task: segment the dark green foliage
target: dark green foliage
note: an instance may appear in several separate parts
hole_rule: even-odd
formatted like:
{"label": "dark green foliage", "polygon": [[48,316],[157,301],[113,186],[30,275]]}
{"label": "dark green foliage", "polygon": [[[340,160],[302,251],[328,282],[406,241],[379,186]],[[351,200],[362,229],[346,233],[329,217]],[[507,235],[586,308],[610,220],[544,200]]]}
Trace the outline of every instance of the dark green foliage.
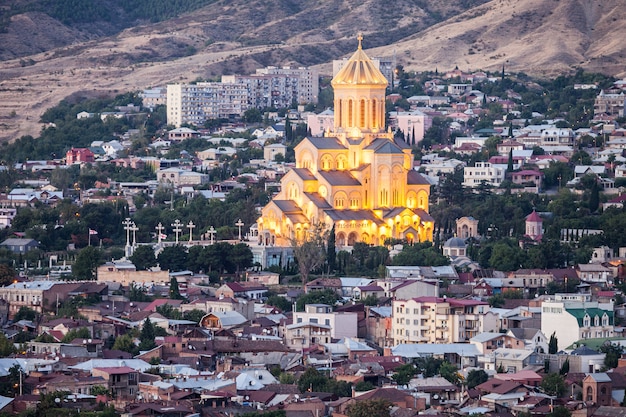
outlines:
{"label": "dark green foliage", "polygon": [[157,265],[157,261],[155,256],[154,249],[149,245],[141,245],[135,249],[133,253],[130,258],[130,260],[135,266],[139,270],[147,270],[147,269]]}
{"label": "dark green foliage", "polygon": [[393,374],[392,379],[399,385],[407,385],[414,376],[418,374],[418,369],[413,364],[409,363],[410,364],[405,364],[400,366],[395,369],[395,373]]}
{"label": "dark green foliage", "polygon": [[9,341],[3,333],[0,333],[0,357],[7,357],[12,354],[15,353],[15,348],[12,342]]}
{"label": "dark green foliage", "polygon": [[439,372],[441,376],[450,382],[454,384],[458,384],[460,380],[457,367],[449,362],[448,361],[444,361],[439,368]]}
{"label": "dark green foliage", "polygon": [[179,300],[184,299],[184,297],[180,294],[178,282],[176,278],[172,277],[170,280],[169,297],[170,299]]}
{"label": "dark green foliage", "polygon": [[541,386],[547,394],[559,397],[563,395],[566,389],[566,385],[563,376],[558,373],[549,373],[542,381]]}
{"label": "dark green foliage", "polygon": [[566,359],[561,368],[559,372],[560,375],[567,375],[569,372],[570,366],[569,359]]}
{"label": "dark green foliage", "polygon": [[74,264],[72,267],[72,274],[74,279],[79,280],[91,280],[95,279],[95,273],[96,267],[102,263],[102,252],[97,248],[93,246],[87,246],[80,251],[77,256]]}
{"label": "dark green foliage", "polygon": [[617,345],[610,343],[606,343],[599,348],[600,352],[605,353],[604,365],[610,369],[616,368],[618,365],[618,360],[620,359],[623,352],[623,348],[621,345]]}
{"label": "dark green foliage", "polygon": [[156,345],[155,340],[156,332],[155,327],[151,320],[147,317],[144,322],[142,328],[140,337],[140,341],[139,350],[144,351],[153,349]]}
{"label": "dark green foliage", "polygon": [[75,339],[79,338],[82,339],[86,339],[91,338],[91,335],[88,329],[83,327],[84,328],[70,330],[63,338],[61,342],[64,343],[68,343]]}
{"label": "dark green foliage", "polygon": [[197,323],[201,322],[200,321],[207,313],[204,311],[196,309],[192,309],[194,310],[187,311],[183,313],[183,319],[196,322]]}
{"label": "dark green foliage", "polygon": [[376,388],[371,382],[367,381],[362,381],[354,385],[355,391],[359,392],[368,391],[373,389]]}
{"label": "dark green foliage", "polygon": [[178,320],[182,319],[182,314],[179,310],[175,308],[170,304],[164,304],[157,307],[156,308],[156,312],[160,314],[166,318],[171,319]]}
{"label": "dark green foliage", "polygon": [[393,257],[392,264],[395,265],[409,265],[432,266],[436,266],[449,265],[450,262],[449,258],[445,256],[433,247],[432,243],[428,242],[416,243],[412,245],[404,245],[402,251]]}
{"label": "dark green foliage", "polygon": [[22,320],[27,320],[31,321],[35,320],[37,316],[37,312],[34,310],[28,307],[24,306],[22,306],[15,315],[13,320],[16,322]]}
{"label": "dark green foliage", "polygon": [[439,374],[439,370],[443,362],[443,360],[436,358],[430,357],[425,358],[419,358],[415,360],[415,365],[419,373],[423,374],[424,377],[432,377]]}
{"label": "dark green foliage", "polygon": [[167,270],[171,272],[185,270],[187,265],[187,253],[185,248],[181,245],[177,245],[173,246],[169,246],[165,247],[161,253],[157,256],[158,262],[163,270]]}
{"label": "dark green foliage", "polygon": [[285,298],[285,297],[278,295],[274,294],[269,296],[268,297],[265,303],[268,305],[270,305],[278,308],[284,312],[290,311],[292,308],[293,303]]}
{"label": "dark green foliage", "polygon": [[329,234],[326,253],[327,257],[327,266],[329,274],[331,274],[335,271],[336,267],[336,242],[335,225],[334,223]]}
{"label": "dark green foliage", "polygon": [[559,405],[554,407],[553,411],[547,414],[546,417],[571,417],[572,414],[570,410],[566,407],[562,405]]}
{"label": "dark green foliage", "polygon": [[393,405],[388,399],[371,399],[370,400],[358,401],[349,406],[346,413],[348,417],[390,417],[390,410]]}
{"label": "dark green foliage", "polygon": [[136,301],[141,302],[152,301],[152,297],[148,296],[146,289],[142,286],[138,286],[133,283],[129,287],[129,294],[128,296],[130,301]]}
{"label": "dark green foliage", "polygon": [[548,347],[548,353],[551,354],[556,354],[558,351],[558,340],[555,333],[554,331],[550,337]]}
{"label": "dark green foliage", "polygon": [[331,289],[327,289],[319,291],[312,291],[308,293],[302,294],[296,301],[296,311],[304,311],[305,304],[326,304],[331,306],[331,307],[335,305],[341,298],[336,292]]}
{"label": "dark green foliage", "polygon": [[472,389],[481,384],[487,381],[489,378],[488,374],[483,370],[478,370],[474,369],[469,372],[467,376],[466,383],[468,389]]}
{"label": "dark green foliage", "polygon": [[4,263],[0,263],[0,286],[5,286],[9,285],[13,282],[17,275],[14,269],[10,266]]}
{"label": "dark green foliage", "polygon": [[351,394],[351,385],[344,381],[339,381],[329,378],[321,372],[312,367],[308,367],[300,377],[297,384],[300,392],[331,392],[340,397],[349,397]]}

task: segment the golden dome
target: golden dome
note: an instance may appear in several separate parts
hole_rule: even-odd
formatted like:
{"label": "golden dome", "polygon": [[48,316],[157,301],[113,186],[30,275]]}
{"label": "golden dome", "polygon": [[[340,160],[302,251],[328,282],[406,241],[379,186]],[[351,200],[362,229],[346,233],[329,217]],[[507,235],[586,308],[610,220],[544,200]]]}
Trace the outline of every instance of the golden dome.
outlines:
{"label": "golden dome", "polygon": [[359,33],[358,40],[359,42],[357,51],[351,57],[333,79],[331,83],[333,86],[338,85],[370,85],[387,86],[388,82],[386,78],[362,49],[361,42],[363,38]]}

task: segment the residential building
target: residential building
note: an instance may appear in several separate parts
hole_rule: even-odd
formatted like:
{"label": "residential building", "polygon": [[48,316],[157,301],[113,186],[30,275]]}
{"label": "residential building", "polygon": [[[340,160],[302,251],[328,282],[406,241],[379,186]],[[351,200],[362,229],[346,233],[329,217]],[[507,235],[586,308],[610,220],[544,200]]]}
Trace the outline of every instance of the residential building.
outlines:
{"label": "residential building", "polygon": [[612,285],[612,278],[611,270],[599,263],[591,263],[587,264],[578,264],[576,267],[576,271],[580,280],[585,283],[592,284],[598,284],[603,286],[607,286]]}
{"label": "residential building", "polygon": [[142,91],[139,95],[142,99],[142,107],[152,110],[159,105],[167,105],[167,88],[160,87],[158,88],[146,89]]}
{"label": "residential building", "polygon": [[249,92],[247,86],[243,84],[233,83],[203,82],[195,84],[171,84],[167,86],[167,123],[179,128],[183,123],[189,123],[201,127],[208,119],[229,118],[235,116],[242,116],[249,107]]}
{"label": "residential building", "polygon": [[332,307],[324,304],[306,304],[304,312],[293,312],[293,324],[309,323],[312,324],[320,324],[328,327],[331,337],[337,339],[348,337],[353,338],[357,338],[357,325],[358,317],[357,313],[349,312],[333,312]]}
{"label": "residential building", "polygon": [[209,180],[209,176],[198,172],[175,168],[167,168],[165,169],[161,169],[156,172],[157,179],[160,183],[169,184],[172,186],[177,187],[185,185],[201,185],[207,183]]}
{"label": "residential building", "polygon": [[620,117],[624,115],[624,111],[626,99],[626,96],[623,91],[606,92],[602,89],[594,101],[594,117],[601,115],[606,115],[616,117]]}
{"label": "residential building", "polygon": [[96,160],[93,152],[87,148],[72,148],[66,152],[66,165],[71,165],[76,163],[80,164],[85,163],[92,163]]}
{"label": "residential building", "polygon": [[434,219],[427,213],[431,184],[414,169],[411,149],[402,141],[395,141],[392,133],[385,128],[384,104],[387,81],[363,50],[360,38],[358,49],[333,79],[335,106],[334,130],[323,137],[306,137],[295,148],[296,168],[286,173],[281,180],[281,190],[263,209],[257,223],[260,245],[273,246],[289,246],[292,239],[300,240],[312,225],[319,223],[330,228],[335,225],[337,246],[350,246],[357,242],[377,245],[391,237],[415,242],[432,241]]}
{"label": "residential building", "polygon": [[543,173],[539,171],[533,170],[520,170],[522,171],[511,172],[511,179],[512,183],[518,185],[523,185],[527,191],[532,188],[535,193],[539,192],[542,188]]}
{"label": "residential building", "polygon": [[0,243],[0,247],[5,248],[14,253],[23,254],[27,253],[31,250],[38,248],[38,243],[36,240],[28,238],[9,238]]}
{"label": "residential building", "polygon": [[554,298],[542,302],[541,327],[543,334],[550,335],[554,333],[558,341],[559,350],[563,349],[580,340],[594,338],[608,338],[614,336],[614,315],[612,303],[603,304],[589,301],[589,297],[582,294],[556,294]]}
{"label": "residential building", "polygon": [[455,343],[468,341],[473,337],[483,332],[495,331],[497,323],[497,316],[491,312],[488,303],[474,300],[449,299],[434,297],[420,297],[408,300],[394,300],[392,304],[393,313],[392,330],[394,345],[406,343]]}
{"label": "residential building", "polygon": [[17,282],[4,287],[0,287],[0,298],[6,301],[9,305],[9,318],[11,318],[18,312],[21,307],[27,307],[39,313],[43,313],[43,306],[52,307],[57,301],[62,302],[66,300],[70,292],[82,285],[77,283],[66,283],[54,281],[30,281],[28,282]]}
{"label": "residential building", "polygon": [[401,131],[404,135],[406,142],[413,145],[413,138],[416,144],[420,142],[423,139],[426,132],[432,125],[432,117],[429,115],[418,110],[414,110],[409,112],[398,112],[390,114],[391,121],[395,120],[395,127]]}
{"label": "residential building", "polygon": [[506,169],[504,167],[494,166],[487,162],[476,162],[474,167],[464,167],[464,178],[463,185],[467,187],[474,188],[478,187],[483,183],[490,186],[499,187],[502,182],[505,178]]}
{"label": "residential building", "polygon": [[138,372],[133,368],[126,366],[117,367],[95,368],[91,370],[92,377],[102,377],[107,383],[107,387],[115,398],[120,399],[134,399],[138,392]]}

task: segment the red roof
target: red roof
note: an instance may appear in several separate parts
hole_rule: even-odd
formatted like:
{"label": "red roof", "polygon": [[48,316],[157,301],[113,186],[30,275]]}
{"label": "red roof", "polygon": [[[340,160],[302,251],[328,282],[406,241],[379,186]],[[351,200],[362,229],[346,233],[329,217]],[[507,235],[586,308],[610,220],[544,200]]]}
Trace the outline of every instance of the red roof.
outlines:
{"label": "red roof", "polygon": [[542,223],[543,221],[539,215],[533,209],[533,212],[527,216],[525,220],[528,222],[537,222]]}

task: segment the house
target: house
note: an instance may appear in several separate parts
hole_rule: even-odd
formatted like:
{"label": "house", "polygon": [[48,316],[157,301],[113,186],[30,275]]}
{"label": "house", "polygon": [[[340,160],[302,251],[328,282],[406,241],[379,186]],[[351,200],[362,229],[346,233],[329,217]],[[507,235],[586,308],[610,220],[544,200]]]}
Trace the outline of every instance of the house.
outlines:
{"label": "house", "polygon": [[358,314],[354,312],[334,312],[331,306],[323,304],[306,304],[304,312],[293,312],[293,323],[298,324],[303,323],[322,324],[330,327],[330,336],[336,339],[345,338],[345,337],[356,338],[358,330]]}
{"label": "house", "polygon": [[133,368],[126,366],[121,366],[119,367],[93,368],[91,371],[91,375],[95,377],[102,377],[107,383],[107,387],[116,399],[134,399],[138,392],[138,372]]}
{"label": "house", "polygon": [[596,373],[587,375],[583,380],[583,400],[591,402],[600,406],[609,406],[613,404],[612,395],[612,381],[607,373]]}
{"label": "house", "polygon": [[503,368],[506,373],[515,373],[523,370],[529,366],[544,366],[544,359],[536,352],[520,349],[498,348],[493,353],[493,357],[495,361],[493,369]]}
{"label": "house", "polygon": [[278,155],[282,155],[284,159],[286,153],[287,147],[281,143],[275,143],[264,146],[263,150],[264,160],[267,162],[275,161],[277,156]]}
{"label": "house", "polygon": [[487,162],[476,162],[474,167],[464,167],[464,177],[463,186],[475,188],[484,183],[491,186],[499,187],[502,182],[505,178],[506,169],[504,168],[496,167]]}
{"label": "house", "polygon": [[543,173],[539,171],[533,170],[520,170],[522,171],[511,172],[511,180],[513,184],[526,186],[524,187],[528,188],[533,188],[537,192],[542,189],[542,185]]}
{"label": "house", "polygon": [[576,269],[577,275],[581,282],[592,284],[599,284],[603,286],[610,286],[612,283],[612,278],[611,270],[599,263],[590,263],[588,264],[577,264]]}
{"label": "house", "polygon": [[78,164],[87,163],[92,163],[96,160],[93,152],[87,148],[72,148],[66,152],[66,165],[70,165],[78,163]]}
{"label": "house", "polygon": [[260,300],[269,289],[263,285],[256,284],[252,282],[247,283],[229,282],[221,286],[216,290],[215,294],[217,297],[242,298],[249,300]]}
{"label": "house", "polygon": [[517,339],[516,337],[509,334],[499,333],[481,333],[471,338],[470,343],[475,345],[480,352],[484,355],[489,354],[500,348],[517,349],[524,349],[525,345],[523,340]]}
{"label": "house", "polygon": [[200,137],[200,133],[192,129],[184,127],[180,127],[169,131],[168,134],[168,139],[171,141],[180,141],[192,138],[196,138]]}
{"label": "house", "polygon": [[9,238],[0,243],[0,246],[5,248],[9,250],[14,253],[23,254],[27,253],[31,250],[38,248],[38,243],[36,240],[27,238]]}

